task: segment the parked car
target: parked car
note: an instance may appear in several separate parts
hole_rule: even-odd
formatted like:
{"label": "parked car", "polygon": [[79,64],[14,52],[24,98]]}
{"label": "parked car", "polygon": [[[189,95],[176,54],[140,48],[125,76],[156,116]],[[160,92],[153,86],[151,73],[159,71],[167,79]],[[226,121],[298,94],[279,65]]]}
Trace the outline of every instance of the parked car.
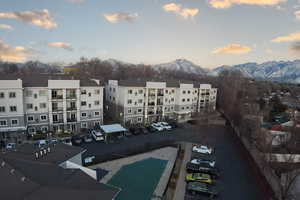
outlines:
{"label": "parked car", "polygon": [[161,127],[161,125],[157,123],[153,123],[152,125],[151,123],[151,127],[152,127],[158,131],[163,131],[164,129],[162,125]]}
{"label": "parked car", "polygon": [[100,130],[93,130],[91,131],[92,137],[93,137],[95,141],[104,141],[104,136],[101,132]]}
{"label": "parked car", "polygon": [[193,195],[205,195],[210,197],[213,198],[218,196],[218,192],[215,187],[212,186],[208,184],[199,182],[189,182],[187,185],[187,192]]}
{"label": "parked car", "polygon": [[163,127],[164,130],[172,130],[172,127],[166,122],[159,122],[156,124],[158,124]]}
{"label": "parked car", "polygon": [[10,150],[11,149],[15,149],[16,145],[16,143],[9,143],[6,145],[6,149]]}
{"label": "parked car", "polygon": [[194,164],[199,164],[197,165],[202,164],[206,164],[212,167],[215,167],[216,161],[205,159],[200,158],[198,159],[195,158],[190,161],[190,162]]}
{"label": "parked car", "polygon": [[83,135],[83,140],[85,143],[89,143],[92,142],[93,139],[91,135],[85,135],[84,137]]}
{"label": "parked car", "polygon": [[213,182],[212,177],[208,174],[202,173],[190,173],[186,175],[186,181],[189,182],[202,182],[210,184],[214,183]]}
{"label": "parked car", "polygon": [[124,130],[124,136],[129,137],[133,136],[132,135],[132,133],[130,131],[126,130],[125,132]]}
{"label": "parked car", "polygon": [[81,136],[77,135],[73,136],[72,135],[71,141],[73,145],[79,145],[83,142]]}
{"label": "parked car", "polygon": [[205,154],[212,154],[213,150],[212,148],[204,145],[194,145],[192,149],[193,153],[194,152]]}
{"label": "parked car", "polygon": [[129,130],[130,131],[132,135],[139,135],[140,134],[138,130],[138,128],[132,127],[130,127]]}
{"label": "parked car", "polygon": [[62,143],[72,146],[72,143],[70,138],[65,138],[67,139],[62,139]]}
{"label": "parked car", "polygon": [[38,140],[34,145],[38,147],[39,148],[40,148],[47,145],[48,143],[49,145],[49,141],[45,140]]}
{"label": "parked car", "polygon": [[146,128],[142,127],[138,128],[138,129],[141,135],[142,134],[148,134],[149,132]]}
{"label": "parked car", "polygon": [[207,164],[206,166],[190,163],[192,162],[188,162],[186,165],[186,171],[189,173],[205,173],[211,175],[213,179],[219,178],[220,174],[218,169],[216,168],[209,167]]}
{"label": "parked car", "polygon": [[157,131],[157,129],[151,126],[146,127],[146,129],[151,133],[153,133]]}

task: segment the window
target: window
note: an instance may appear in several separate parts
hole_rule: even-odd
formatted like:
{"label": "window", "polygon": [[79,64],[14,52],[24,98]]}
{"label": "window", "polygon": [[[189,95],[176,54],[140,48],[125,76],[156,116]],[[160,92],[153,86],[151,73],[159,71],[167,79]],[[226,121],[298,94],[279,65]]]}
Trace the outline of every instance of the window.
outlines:
{"label": "window", "polygon": [[99,105],[101,103],[99,101],[95,101],[94,103],[95,105]]}
{"label": "window", "polygon": [[36,99],[38,97],[37,94],[34,94],[34,98]]}
{"label": "window", "polygon": [[26,105],[27,109],[33,109],[33,104],[28,104]]}
{"label": "window", "polygon": [[91,92],[90,93],[89,91],[88,96],[91,97]]}
{"label": "window", "polygon": [[139,90],[139,92],[138,90],[139,94],[143,94],[143,90]]}
{"label": "window", "polygon": [[183,107],[180,109],[184,110],[186,108]]}
{"label": "window", "polygon": [[140,103],[143,103],[143,99],[140,99],[139,98],[138,103],[142,104]]}
{"label": "window", "polygon": [[87,117],[87,113],[81,113],[81,117]]}
{"label": "window", "polygon": [[184,90],[181,92],[184,94],[186,94],[186,91]]}
{"label": "window", "polygon": [[138,113],[142,113],[142,109],[138,109]]}
{"label": "window", "polygon": [[25,94],[27,98],[28,97],[31,97],[32,95],[32,91],[31,90],[27,90]]}
{"label": "window", "polygon": [[130,99],[128,99],[127,103],[130,104],[132,104],[132,100]]}
{"label": "window", "polygon": [[140,117],[138,117],[137,121],[140,122],[142,121],[142,118]]}
{"label": "window", "polygon": [[40,117],[41,121],[46,121],[47,119],[47,115],[41,115]]}
{"label": "window", "polygon": [[42,110],[43,109],[47,107],[46,103],[40,103],[39,106]]}
{"label": "window", "polygon": [[81,106],[86,106],[87,105],[86,101],[82,101],[81,104]]}
{"label": "window", "polygon": [[127,111],[128,114],[131,114],[132,112],[131,108],[130,110],[129,108]]}
{"label": "window", "polygon": [[12,119],[11,122],[12,127],[13,126],[17,126],[19,124],[18,119]]}
{"label": "window", "polygon": [[56,122],[58,121],[58,115],[54,114],[56,115],[51,116],[53,117],[53,121]]}
{"label": "window", "polygon": [[89,108],[91,108],[91,104],[88,104]]}
{"label": "window", "polygon": [[39,96],[46,96],[47,92],[46,90],[39,90]]}
{"label": "window", "polygon": [[4,92],[1,92],[0,94],[0,98],[4,98],[5,96]]}
{"label": "window", "polygon": [[115,101],[115,97],[113,97],[113,101]]}
{"label": "window", "polygon": [[38,111],[38,107],[36,105],[34,108],[35,111]]}
{"label": "window", "polygon": [[173,107],[169,108],[172,110],[175,108]]}
{"label": "window", "polygon": [[81,95],[86,95],[87,94],[86,90],[81,90]]}
{"label": "window", "polygon": [[42,126],[41,129],[42,132],[47,132],[48,131],[48,127],[46,126]]}
{"label": "window", "polygon": [[186,107],[186,109],[189,109],[189,107]]}
{"label": "window", "polygon": [[188,90],[188,94],[190,94],[190,90]]}
{"label": "window", "polygon": [[187,98],[187,102],[191,101],[189,100],[191,99]]}
{"label": "window", "polygon": [[172,93],[175,93],[175,91],[176,90],[172,89]]}
{"label": "window", "polygon": [[0,106],[0,112],[5,112],[5,106]]}
{"label": "window", "polygon": [[128,94],[132,94],[132,90],[128,90]]}
{"label": "window", "polygon": [[31,133],[35,133],[35,128],[34,127],[30,127],[29,129],[28,127],[28,132]]}
{"label": "window", "polygon": [[171,98],[171,102],[174,102],[174,98]]}
{"label": "window", "polygon": [[28,116],[27,119],[28,122],[30,122],[34,121],[34,117],[32,116]]}
{"label": "window", "polygon": [[87,128],[87,123],[81,123],[81,128]]}
{"label": "window", "polygon": [[117,89],[113,88],[113,92],[117,91],[115,90]]}
{"label": "window", "polygon": [[182,99],[182,102],[185,102],[185,99]]}
{"label": "window", "polygon": [[193,91],[196,93],[194,94],[197,94],[197,90]]}
{"label": "window", "polygon": [[7,126],[7,121],[5,120],[0,120],[0,126]]}
{"label": "window", "polygon": [[95,94],[99,95],[100,94],[100,90],[98,88],[96,91],[95,89]]}
{"label": "window", "polygon": [[15,98],[16,97],[16,93],[14,92],[10,92],[9,94],[9,98]]}
{"label": "window", "polygon": [[165,93],[168,94],[168,90],[165,90]]}
{"label": "window", "polygon": [[10,106],[10,112],[17,112],[17,106]]}
{"label": "window", "polygon": [[94,111],[94,116],[100,116],[100,112],[96,111],[95,113]]}
{"label": "window", "polygon": [[109,90],[112,91],[112,88],[110,86]]}

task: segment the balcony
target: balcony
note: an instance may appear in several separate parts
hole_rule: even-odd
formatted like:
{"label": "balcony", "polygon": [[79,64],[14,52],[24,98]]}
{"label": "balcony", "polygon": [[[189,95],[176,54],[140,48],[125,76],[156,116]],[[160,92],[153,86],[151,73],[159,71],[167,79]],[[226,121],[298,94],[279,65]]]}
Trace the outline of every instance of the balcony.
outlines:
{"label": "balcony", "polygon": [[78,109],[75,107],[67,107],[67,111],[76,111]]}
{"label": "balcony", "polygon": [[63,95],[52,95],[52,100],[62,100],[63,99]]}
{"label": "balcony", "polygon": [[55,121],[52,122],[55,124],[64,123],[63,119],[59,119]]}
{"label": "balcony", "polygon": [[162,93],[158,93],[157,96],[164,96],[164,94]]}
{"label": "balcony", "polygon": [[148,106],[155,106],[155,102],[148,102]]}
{"label": "balcony", "polygon": [[148,111],[148,115],[155,115],[155,112],[153,111]]}
{"label": "balcony", "polygon": [[76,99],[76,97],[77,99],[76,94],[69,94],[71,95],[67,95],[66,98],[67,99]]}
{"label": "balcony", "polygon": [[77,119],[75,118],[69,118],[68,117],[67,122],[77,122]]}
{"label": "balcony", "polygon": [[154,94],[156,93],[149,93],[148,96],[153,97],[157,96]]}
{"label": "balcony", "polygon": [[52,110],[52,112],[62,112],[63,111],[63,107],[53,107]]}

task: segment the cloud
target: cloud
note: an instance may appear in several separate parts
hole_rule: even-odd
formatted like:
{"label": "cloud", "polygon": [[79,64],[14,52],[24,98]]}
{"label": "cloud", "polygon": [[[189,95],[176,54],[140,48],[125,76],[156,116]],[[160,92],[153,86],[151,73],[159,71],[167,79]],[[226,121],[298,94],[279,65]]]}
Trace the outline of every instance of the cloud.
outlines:
{"label": "cloud", "polygon": [[164,10],[168,12],[173,12],[178,15],[184,18],[185,19],[192,18],[199,13],[199,10],[195,8],[183,8],[181,4],[169,3],[171,4],[165,4],[163,7]]}
{"label": "cloud", "polygon": [[300,10],[294,12],[296,19],[300,21]]}
{"label": "cloud", "polygon": [[274,53],[272,49],[267,49],[265,50],[266,54],[270,55]]}
{"label": "cloud", "polygon": [[85,2],[87,0],[67,0],[67,2],[76,4],[80,4]]}
{"label": "cloud", "polygon": [[13,30],[15,29],[11,26],[6,24],[0,24],[0,29],[7,30]]}
{"label": "cloud", "polygon": [[43,9],[45,10],[37,11],[30,11],[18,12],[14,12],[0,13],[0,18],[15,19],[21,21],[21,22],[33,25],[42,27],[46,29],[52,29],[57,27],[57,25],[52,17],[50,13],[47,9]]}
{"label": "cloud", "polygon": [[62,42],[51,42],[53,43],[48,43],[48,45],[49,47],[60,48],[67,50],[72,51],[73,49],[70,44]]}
{"label": "cloud", "polygon": [[29,56],[33,55],[33,52],[24,48],[25,47],[19,46],[13,47],[8,44],[7,45],[4,41],[0,40],[0,60],[8,62],[22,62],[26,60]]}
{"label": "cloud", "polygon": [[291,47],[290,48],[290,52],[291,50],[293,54],[294,53],[298,55],[300,55],[300,41],[293,43]]}
{"label": "cloud", "polygon": [[117,23],[121,21],[125,21],[130,22],[134,21],[138,16],[138,14],[136,13],[132,14],[126,13],[108,13],[103,15],[106,20],[111,23]]}
{"label": "cloud", "polygon": [[300,32],[296,32],[285,36],[281,36],[277,37],[270,41],[273,42],[279,43],[282,42],[291,42],[300,40]]}
{"label": "cloud", "polygon": [[237,44],[230,44],[224,47],[215,49],[212,53],[217,54],[243,54],[248,53],[253,50],[250,47],[244,46]]}
{"label": "cloud", "polygon": [[238,5],[242,4],[249,5],[268,6],[273,6],[283,2],[285,2],[288,0],[209,0],[209,4],[213,7],[219,9],[223,9],[231,7],[234,4],[238,4]]}

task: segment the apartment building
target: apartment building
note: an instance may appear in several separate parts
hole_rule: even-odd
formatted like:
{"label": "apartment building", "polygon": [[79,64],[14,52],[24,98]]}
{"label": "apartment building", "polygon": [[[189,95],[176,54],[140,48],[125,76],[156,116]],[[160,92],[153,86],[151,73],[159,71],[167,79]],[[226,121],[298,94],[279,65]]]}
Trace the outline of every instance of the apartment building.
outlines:
{"label": "apartment building", "polygon": [[189,119],[194,115],[198,113],[202,113],[205,111],[215,110],[217,92],[217,88],[213,88],[208,84],[202,84],[174,82],[132,81],[127,80],[125,81],[109,80],[105,88],[106,109],[112,118],[126,125],[135,124],[144,124],[162,120],[173,119],[180,121],[185,121]]}
{"label": "apartment building", "polygon": [[0,132],[8,134],[11,132],[22,132],[27,131],[30,133],[34,133],[38,131],[46,132],[50,131],[55,132],[60,132],[64,130],[69,130],[74,132],[78,131],[82,128],[90,128],[103,123],[103,88],[98,80],[88,80],[90,79],[75,80],[70,76],[61,76],[57,75],[53,76],[43,75],[38,76],[26,77],[26,76],[9,80],[0,80]]}

